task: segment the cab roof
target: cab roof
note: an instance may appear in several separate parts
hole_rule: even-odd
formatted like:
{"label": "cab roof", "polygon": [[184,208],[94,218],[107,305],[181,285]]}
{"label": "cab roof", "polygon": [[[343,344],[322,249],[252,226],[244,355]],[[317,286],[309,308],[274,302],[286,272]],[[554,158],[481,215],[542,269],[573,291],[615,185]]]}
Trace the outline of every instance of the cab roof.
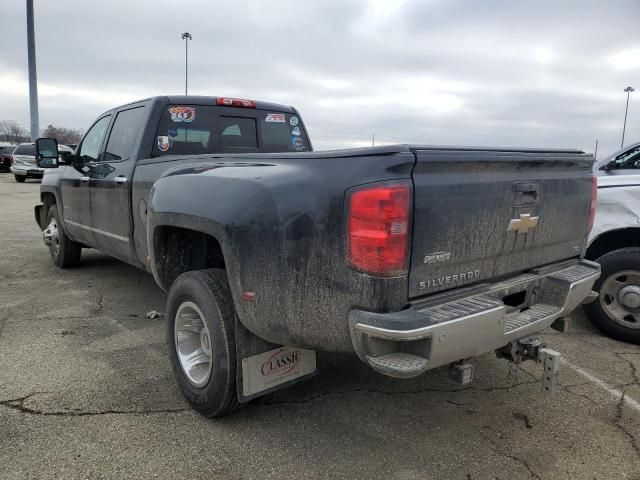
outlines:
{"label": "cab roof", "polygon": [[[168,102],[172,104],[188,104],[207,105],[216,106],[217,98],[235,98],[233,97],[203,96],[190,96],[179,95],[175,96],[167,96]],[[249,99],[254,101],[256,105],[256,109],[267,110],[271,110],[290,113],[294,113],[293,107],[285,105]]]}
{"label": "cab roof", "polygon": [[[109,110],[110,111],[119,109],[126,106],[148,101],[153,102],[160,102],[176,105],[195,105],[218,106],[217,103],[218,98],[230,98],[237,99],[233,97],[205,96],[191,95],[169,95],[167,96],[156,96],[142,99],[119,106]],[[251,99],[256,104],[255,108],[261,110],[268,110],[289,113],[296,113],[295,109],[291,106],[255,100]]]}

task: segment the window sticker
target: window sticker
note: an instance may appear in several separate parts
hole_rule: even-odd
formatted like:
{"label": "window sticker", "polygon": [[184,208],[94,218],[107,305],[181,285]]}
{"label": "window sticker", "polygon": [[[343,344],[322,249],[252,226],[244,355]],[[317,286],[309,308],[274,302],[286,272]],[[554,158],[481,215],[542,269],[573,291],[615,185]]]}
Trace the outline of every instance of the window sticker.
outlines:
{"label": "window sticker", "polygon": [[299,122],[298,117],[296,116],[292,116],[289,121],[290,125],[293,126],[297,126]]}
{"label": "window sticker", "polygon": [[286,123],[285,114],[281,113],[268,113],[265,119],[265,122]]}
{"label": "window sticker", "polygon": [[169,112],[171,116],[171,120],[174,122],[192,122],[195,118],[196,113],[195,108],[186,106],[173,106],[169,108]]}
{"label": "window sticker", "polygon": [[168,129],[168,136],[172,137],[176,137],[178,134],[178,133],[177,129],[173,128],[169,128],[171,129]]}
{"label": "window sticker", "polygon": [[293,128],[291,134],[296,136],[300,136],[301,135],[301,131],[300,130],[297,126]]}
{"label": "window sticker", "polygon": [[302,141],[301,137],[297,136],[293,135],[295,136],[291,136],[291,142],[293,146],[297,149],[302,147],[304,146],[303,139]]}
{"label": "window sticker", "polygon": [[157,139],[157,144],[160,151],[164,152],[168,151],[170,147],[169,138],[168,136],[158,136]]}

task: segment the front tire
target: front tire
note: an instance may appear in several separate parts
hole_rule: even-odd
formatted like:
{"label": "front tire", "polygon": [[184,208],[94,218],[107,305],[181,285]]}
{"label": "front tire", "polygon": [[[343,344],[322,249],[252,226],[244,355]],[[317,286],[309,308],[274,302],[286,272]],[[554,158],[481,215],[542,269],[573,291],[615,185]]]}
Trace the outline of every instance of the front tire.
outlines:
{"label": "front tire", "polygon": [[71,240],[66,234],[60,225],[62,225],[56,204],[50,206],[47,216],[47,226],[43,231],[43,235],[45,243],[49,249],[50,254],[54,263],[61,268],[69,268],[77,266],[80,260],[82,248],[81,245]]}
{"label": "front tire", "polygon": [[236,388],[235,312],[225,270],[210,269],[184,273],[177,278],[170,290],[167,305],[166,341],[174,374],[184,396],[195,410],[207,417],[214,417],[226,415],[239,407]]}
{"label": "front tire", "polygon": [[16,182],[20,183],[24,183],[26,180],[26,176],[18,175],[14,175]]}
{"label": "front tire", "polygon": [[598,293],[598,298],[591,303],[584,306],[585,312],[594,325],[606,334],[615,339],[640,345],[640,248],[626,248],[607,253],[596,260],[601,266],[601,275],[593,287]]}

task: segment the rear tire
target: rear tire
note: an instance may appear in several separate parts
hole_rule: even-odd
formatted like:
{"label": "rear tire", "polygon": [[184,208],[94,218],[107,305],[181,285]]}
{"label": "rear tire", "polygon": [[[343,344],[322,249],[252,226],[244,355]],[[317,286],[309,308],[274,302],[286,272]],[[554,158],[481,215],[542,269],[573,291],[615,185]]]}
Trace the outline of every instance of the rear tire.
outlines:
{"label": "rear tire", "polygon": [[228,283],[226,271],[218,269],[210,269],[184,273],[178,277],[170,289],[167,306],[166,340],[172,367],[178,384],[183,394],[193,408],[205,417],[214,417],[223,416],[237,409],[240,405],[238,401],[236,387],[235,312]]}
{"label": "rear tire", "polygon": [[26,176],[18,175],[14,175],[16,182],[20,183],[24,183],[26,180]]}
{"label": "rear tire", "polygon": [[594,285],[594,290],[598,292],[598,298],[591,303],[583,306],[587,316],[596,327],[609,336],[615,339],[640,345],[640,248],[626,248],[607,253],[596,260],[601,266],[601,275]]}
{"label": "rear tire", "polygon": [[49,249],[50,254],[54,263],[61,268],[69,268],[77,266],[80,260],[82,248],[80,244],[69,239],[62,227],[62,223],[56,205],[50,205],[47,216],[47,225],[43,231],[45,242]]}

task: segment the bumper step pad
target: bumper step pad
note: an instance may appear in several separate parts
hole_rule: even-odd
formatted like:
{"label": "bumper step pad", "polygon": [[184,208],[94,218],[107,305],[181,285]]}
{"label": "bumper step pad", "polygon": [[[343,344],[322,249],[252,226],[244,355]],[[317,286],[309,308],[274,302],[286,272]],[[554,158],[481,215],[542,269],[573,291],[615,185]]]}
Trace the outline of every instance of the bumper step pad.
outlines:
{"label": "bumper step pad", "polygon": [[559,308],[551,305],[543,304],[538,304],[520,313],[514,318],[506,320],[504,324],[504,332],[505,334],[533,323],[544,319],[559,312]]}
{"label": "bumper step pad", "polygon": [[398,378],[412,378],[425,372],[428,367],[428,363],[427,359],[417,355],[401,352],[396,352],[377,357],[367,357],[370,366],[379,373],[392,376]]}
{"label": "bumper step pad", "polygon": [[482,296],[476,296],[452,301],[448,302],[444,304],[419,310],[421,313],[425,313],[432,319],[439,322],[450,321],[462,317],[481,313],[495,308],[501,306],[501,302]]}

